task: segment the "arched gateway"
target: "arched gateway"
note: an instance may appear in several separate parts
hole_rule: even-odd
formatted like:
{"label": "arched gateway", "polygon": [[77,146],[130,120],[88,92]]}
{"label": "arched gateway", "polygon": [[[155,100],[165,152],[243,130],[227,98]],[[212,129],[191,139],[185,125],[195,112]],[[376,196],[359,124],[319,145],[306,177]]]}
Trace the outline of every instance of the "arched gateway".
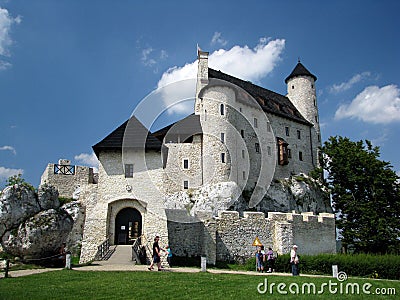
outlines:
{"label": "arched gateway", "polygon": [[125,199],[121,199],[113,202],[109,204],[108,230],[108,234],[110,238],[110,241],[116,245],[127,244],[132,244],[134,240],[142,235],[145,209],[139,201],[135,200]]}

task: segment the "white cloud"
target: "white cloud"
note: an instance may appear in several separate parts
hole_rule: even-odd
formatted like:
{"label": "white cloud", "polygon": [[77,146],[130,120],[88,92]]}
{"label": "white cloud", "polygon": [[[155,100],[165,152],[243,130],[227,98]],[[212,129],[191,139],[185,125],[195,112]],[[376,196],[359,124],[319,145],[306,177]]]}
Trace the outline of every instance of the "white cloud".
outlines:
{"label": "white cloud", "polygon": [[335,114],[335,119],[352,118],[361,120],[365,122],[386,124],[400,121],[400,89],[395,85],[388,85],[381,88],[377,86],[371,86],[367,87],[359,94],[354,98],[350,104],[344,104],[339,107]]}
{"label": "white cloud", "polygon": [[99,162],[95,154],[93,152],[90,154],[86,153],[82,153],[73,157],[77,161],[81,162],[81,163],[91,167],[93,167],[95,172],[99,172],[98,171]]}
{"label": "white cloud", "polygon": [[353,77],[346,82],[343,82],[339,84],[335,84],[330,88],[330,92],[333,93],[338,93],[351,89],[353,85],[371,76],[371,73],[369,72],[362,72],[362,73],[354,75]]}
{"label": "white cloud", "polygon": [[15,156],[16,155],[16,151],[14,147],[10,146],[5,145],[7,146],[2,146],[0,147],[0,151],[7,151],[7,150],[12,152]]}
{"label": "white cloud", "polygon": [[147,48],[142,50],[142,55],[141,60],[143,64],[147,66],[151,66],[155,64],[156,62],[155,60],[149,57],[152,52],[153,52],[153,48],[149,47]]}
{"label": "white cloud", "polygon": [[13,42],[10,36],[10,33],[11,27],[14,23],[19,24],[22,20],[20,16],[18,16],[14,18],[9,14],[8,10],[0,7],[0,55],[7,56],[11,55],[9,53],[8,47],[11,46]]}
{"label": "white cloud", "polygon": [[24,172],[24,170],[22,169],[16,169],[1,167],[0,165],[0,179],[4,179],[3,180],[15,175],[21,174],[21,176]]}
{"label": "white cloud", "polygon": [[[261,38],[258,43],[254,48],[250,48],[246,45],[242,47],[237,45],[228,50],[220,49],[215,51],[209,55],[209,65],[210,67],[240,78],[244,80],[258,81],[270,73],[281,59],[280,56],[284,49],[285,45],[285,39],[268,40],[267,38]],[[186,64],[182,67],[174,66],[163,73],[161,78],[158,83],[158,89],[174,82],[183,81],[183,80],[196,78],[197,68],[197,60]],[[190,113],[193,107],[186,104],[185,107],[178,105],[174,106],[169,112],[172,113]],[[185,92],[186,95],[193,94],[193,88],[188,85],[186,86],[191,89]],[[166,106],[171,104],[169,98],[163,97]],[[183,94],[184,90],[179,92]]]}
{"label": "white cloud", "polygon": [[11,67],[12,66],[11,63],[4,61],[0,60],[0,71],[3,70],[5,70]]}
{"label": "white cloud", "polygon": [[159,51],[159,53],[153,48],[152,47],[148,47],[144,49],[142,49],[142,53],[141,60],[144,65],[148,67],[153,67],[158,64],[161,60],[164,60],[169,57],[167,51],[163,49]]}
{"label": "white cloud", "polygon": [[213,36],[211,41],[211,45],[220,44],[218,45],[224,46],[226,45],[228,41],[223,38],[222,37],[221,32],[215,32]]}

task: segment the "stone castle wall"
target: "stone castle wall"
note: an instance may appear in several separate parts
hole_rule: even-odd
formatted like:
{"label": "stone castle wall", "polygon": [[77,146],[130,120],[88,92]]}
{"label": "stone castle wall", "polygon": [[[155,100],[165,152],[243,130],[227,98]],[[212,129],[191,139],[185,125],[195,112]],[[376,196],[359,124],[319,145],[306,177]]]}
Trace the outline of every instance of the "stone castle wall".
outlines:
{"label": "stone castle wall", "polygon": [[170,245],[174,255],[191,257],[206,256],[209,264],[213,264],[217,261],[241,261],[253,257],[256,249],[252,244],[257,236],[266,248],[270,247],[279,254],[289,253],[294,243],[299,246],[299,254],[336,253],[335,234],[335,220],[333,214],[323,213],[316,215],[309,213],[298,214],[292,213],[281,213],[269,212],[267,218],[264,213],[256,212],[244,212],[244,217],[239,217],[239,213],[234,211],[221,211],[218,217],[214,217],[209,213],[200,213],[185,222],[168,222],[168,233],[170,237]]}

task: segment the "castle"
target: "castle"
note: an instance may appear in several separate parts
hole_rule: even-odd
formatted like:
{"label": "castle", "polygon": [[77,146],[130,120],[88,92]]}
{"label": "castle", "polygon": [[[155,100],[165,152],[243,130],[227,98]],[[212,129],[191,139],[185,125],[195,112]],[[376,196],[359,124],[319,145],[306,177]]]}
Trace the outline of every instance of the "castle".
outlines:
{"label": "castle", "polygon": [[217,261],[240,260],[252,256],[254,251],[252,242],[257,235],[265,245],[270,246],[279,253],[287,253],[293,243],[298,244],[302,254],[331,253],[336,252],[334,216],[330,212],[329,199],[324,199],[322,206],[309,205],[299,211],[283,204],[273,206],[274,196],[266,197],[276,182],[300,173],[308,173],[318,167],[318,148],[321,144],[321,140],[315,82],[317,78],[299,62],[285,81],[287,85],[287,96],[282,95],[208,67],[208,53],[199,50],[194,109],[195,113],[152,134],[134,115],[93,147],[100,164],[98,174],[94,174],[91,168],[70,165],[69,161],[63,159],[57,164],[49,164],[42,176],[41,182],[57,186],[61,196],[70,198],[79,185],[79,200],[86,206],[86,213],[81,252],[81,263],[94,258],[100,244],[107,238],[111,244],[130,244],[141,236],[141,244],[150,244],[154,235],[160,235],[162,245],[169,244],[176,256],[197,257],[206,255],[208,263],[213,264]]}

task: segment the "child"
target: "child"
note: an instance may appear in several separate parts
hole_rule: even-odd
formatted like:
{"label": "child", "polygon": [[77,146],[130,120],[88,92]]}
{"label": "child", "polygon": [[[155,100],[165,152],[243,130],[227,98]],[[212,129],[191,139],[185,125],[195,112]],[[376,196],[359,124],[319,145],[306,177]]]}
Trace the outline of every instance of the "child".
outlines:
{"label": "child", "polygon": [[167,261],[170,267],[172,267],[172,252],[170,246],[169,248],[169,244],[166,248],[167,254]]}

